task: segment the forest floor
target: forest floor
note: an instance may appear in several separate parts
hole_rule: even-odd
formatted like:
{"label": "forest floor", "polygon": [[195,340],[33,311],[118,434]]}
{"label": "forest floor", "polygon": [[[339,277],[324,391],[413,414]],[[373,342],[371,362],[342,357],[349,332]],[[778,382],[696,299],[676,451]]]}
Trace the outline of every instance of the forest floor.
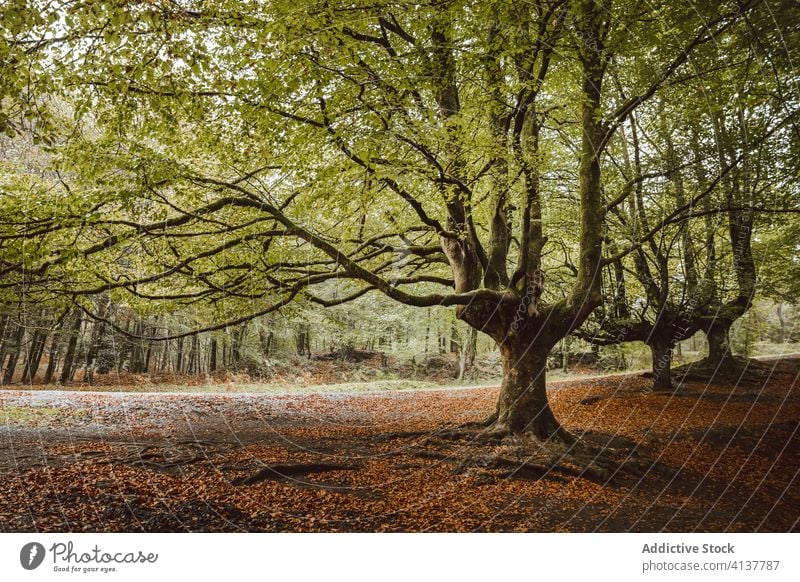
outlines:
{"label": "forest floor", "polygon": [[636,456],[650,467],[641,475],[620,471],[607,484],[558,469],[540,474],[493,469],[457,471],[460,459],[470,454],[471,442],[442,446],[438,435],[458,424],[480,420],[493,410],[498,391],[495,387],[308,394],[74,392],[45,390],[0,390],[0,531],[675,531],[794,531],[800,529],[800,357],[777,359],[776,374],[761,386],[740,387],[687,382],[672,393],[649,391],[649,381],[634,373],[551,383],[550,400],[557,416],[573,434],[614,436],[635,444]]}

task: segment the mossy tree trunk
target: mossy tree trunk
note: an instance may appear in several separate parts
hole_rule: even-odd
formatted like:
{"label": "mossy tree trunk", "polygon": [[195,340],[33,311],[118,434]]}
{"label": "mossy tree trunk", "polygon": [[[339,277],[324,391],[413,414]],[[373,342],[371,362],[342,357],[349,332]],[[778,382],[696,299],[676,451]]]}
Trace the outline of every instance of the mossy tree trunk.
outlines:
{"label": "mossy tree trunk", "polygon": [[672,366],[673,348],[672,342],[668,339],[658,337],[652,339],[647,343],[651,351],[652,359],[653,387],[656,390],[668,390],[673,387],[671,370]]}
{"label": "mossy tree trunk", "polygon": [[720,318],[714,320],[705,330],[708,346],[708,363],[715,366],[722,366],[727,361],[731,360],[733,356],[730,343],[730,328],[733,323],[729,320]]}
{"label": "mossy tree trunk", "polygon": [[546,389],[546,378],[547,358],[551,347],[538,344],[534,341],[525,341],[518,338],[512,338],[500,345],[503,362],[504,377],[497,405],[497,418],[494,426],[494,430],[511,433],[528,433],[543,441],[554,439],[561,440],[572,440],[567,432],[563,429],[553,413],[549,404]]}

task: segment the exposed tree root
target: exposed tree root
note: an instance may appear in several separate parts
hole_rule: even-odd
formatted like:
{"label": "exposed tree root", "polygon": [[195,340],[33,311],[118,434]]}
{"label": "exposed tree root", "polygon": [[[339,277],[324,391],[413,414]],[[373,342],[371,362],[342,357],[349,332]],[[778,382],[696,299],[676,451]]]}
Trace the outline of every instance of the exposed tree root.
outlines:
{"label": "exposed tree root", "polygon": [[607,396],[598,395],[594,395],[582,399],[578,402],[582,405],[592,405],[605,399]]}
{"label": "exposed tree root", "polygon": [[483,440],[492,440],[496,437],[492,436],[491,432],[483,429],[490,429],[497,423],[498,417],[497,411],[483,420],[464,423],[452,428],[445,429],[436,433],[434,436],[445,439],[459,439],[473,437]]}
{"label": "exposed tree root", "polygon": [[287,464],[270,464],[248,477],[238,478],[231,481],[232,485],[248,485],[257,483],[266,480],[293,480],[294,478],[301,477],[314,473],[330,472],[335,471],[349,471],[356,470],[360,467],[356,465],[333,464],[327,463],[309,463]]}
{"label": "exposed tree root", "polygon": [[477,428],[485,428],[493,426],[497,422],[498,418],[497,412],[495,412],[483,420],[475,422],[466,423],[458,427],[464,429]]}
{"label": "exposed tree root", "polygon": [[114,455],[100,451],[91,451],[91,456],[98,458],[98,462],[105,463],[135,465],[159,471],[171,472],[180,467],[207,460],[212,456],[238,446],[236,443],[193,440],[181,440],[183,441],[167,442],[154,444],[132,443],[132,447],[128,443],[129,453],[123,456]]}
{"label": "exposed tree root", "polygon": [[767,363],[752,359],[735,356],[736,357],[725,358],[721,363],[705,359],[678,367],[672,370],[672,375],[676,385],[689,381],[731,385],[738,387],[748,387],[761,386],[774,375],[784,373],[781,367],[776,367],[776,363]]}
{"label": "exposed tree root", "polygon": [[373,436],[368,436],[364,438],[376,442],[385,442],[401,438],[408,438],[424,436],[429,434],[429,431],[399,431],[395,432],[385,433]]}
{"label": "exposed tree root", "polygon": [[475,472],[492,474],[496,477],[534,479],[564,475],[581,477],[604,484],[620,474],[642,475],[652,465],[638,457],[636,450],[636,444],[626,439],[593,434],[585,434],[578,437],[561,428],[555,431],[549,439],[541,439],[531,432],[513,433],[496,423],[490,427],[479,429],[461,427],[429,436],[423,444],[437,451],[423,450],[417,455],[426,458],[434,458],[455,463],[454,473]]}
{"label": "exposed tree root", "polygon": [[533,430],[523,433],[515,433],[504,423],[499,421],[497,413],[482,421],[463,424],[451,429],[445,429],[430,436],[434,438],[453,440],[460,440],[467,439],[482,442],[500,441],[523,434],[528,435],[543,441],[553,442],[557,441],[569,444],[576,442],[576,437],[557,424],[537,427],[538,432],[548,434],[547,438]]}

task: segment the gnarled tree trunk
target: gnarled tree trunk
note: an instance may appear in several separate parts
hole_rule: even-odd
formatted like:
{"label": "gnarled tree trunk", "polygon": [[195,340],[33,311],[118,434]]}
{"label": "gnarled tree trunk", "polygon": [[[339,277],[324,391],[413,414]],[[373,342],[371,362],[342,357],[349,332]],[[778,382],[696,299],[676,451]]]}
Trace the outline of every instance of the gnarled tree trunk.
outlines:
{"label": "gnarled tree trunk", "polygon": [[652,357],[653,388],[656,390],[668,390],[672,388],[671,368],[672,364],[673,345],[668,339],[660,338],[652,338],[648,343]]}
{"label": "gnarled tree trunk", "polygon": [[546,390],[546,366],[550,347],[539,345],[534,341],[528,342],[512,336],[499,345],[503,360],[504,377],[497,405],[497,417],[493,430],[514,433],[529,433],[541,440],[559,439],[570,440],[571,438],[556,419],[549,405]]}
{"label": "gnarled tree trunk", "polygon": [[734,358],[731,350],[729,334],[732,323],[730,320],[722,319],[715,319],[705,330],[708,346],[708,363],[715,366],[721,366],[725,361]]}

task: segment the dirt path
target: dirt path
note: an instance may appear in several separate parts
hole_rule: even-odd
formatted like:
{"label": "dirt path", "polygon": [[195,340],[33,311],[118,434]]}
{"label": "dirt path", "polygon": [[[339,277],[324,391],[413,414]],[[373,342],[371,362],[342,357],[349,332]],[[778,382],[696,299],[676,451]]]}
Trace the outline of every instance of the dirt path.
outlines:
{"label": "dirt path", "polygon": [[[445,428],[483,418],[493,408],[497,387],[342,394],[191,394],[0,390],[0,475],[5,485],[0,501],[0,531],[625,531],[788,531],[797,529],[800,516],[800,399],[796,374],[783,374],[760,388],[739,388],[688,384],[675,394],[648,393],[648,382],[635,374],[559,382],[551,393],[555,413],[572,432],[626,439],[650,468],[642,475],[618,474],[606,485],[555,469],[535,476],[491,469],[457,471],[459,459],[470,454],[471,443],[442,444],[435,437]],[[800,362],[783,360],[782,371],[800,370]]]}

